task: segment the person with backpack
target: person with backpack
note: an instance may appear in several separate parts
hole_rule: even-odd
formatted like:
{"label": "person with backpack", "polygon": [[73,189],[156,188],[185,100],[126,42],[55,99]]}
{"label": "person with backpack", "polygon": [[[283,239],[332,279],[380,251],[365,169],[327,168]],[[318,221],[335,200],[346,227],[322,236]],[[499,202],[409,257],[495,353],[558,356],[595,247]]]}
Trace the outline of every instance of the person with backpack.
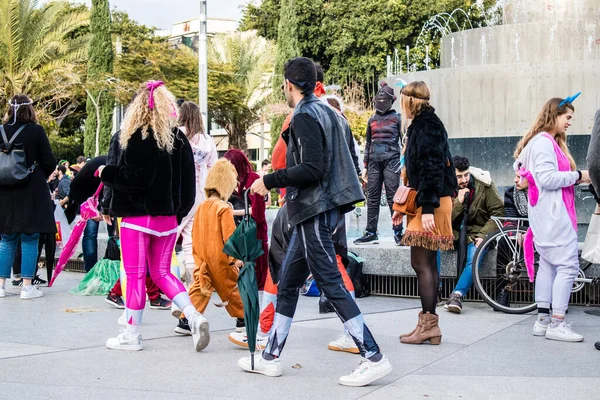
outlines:
{"label": "person with backpack", "polygon": [[49,190],[46,181],[55,169],[56,163],[44,128],[37,124],[38,120],[31,99],[23,93],[10,98],[7,120],[0,128],[0,230],[2,237],[0,244],[0,297],[6,297],[5,282],[10,276],[10,272],[16,252],[17,242],[21,240],[22,256],[22,265],[21,274],[23,281],[20,298],[27,299],[42,297],[43,293],[32,285],[38,252],[38,245],[40,234],[56,234],[53,207]]}

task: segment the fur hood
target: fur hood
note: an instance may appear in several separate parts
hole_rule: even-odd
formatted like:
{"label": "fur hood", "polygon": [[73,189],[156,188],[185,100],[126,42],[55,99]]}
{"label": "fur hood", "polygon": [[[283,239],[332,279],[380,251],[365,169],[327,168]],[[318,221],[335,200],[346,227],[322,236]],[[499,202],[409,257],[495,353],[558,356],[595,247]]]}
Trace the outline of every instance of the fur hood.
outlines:
{"label": "fur hood", "polygon": [[491,186],[492,182],[491,175],[489,171],[487,171],[474,167],[469,167],[469,172],[474,178],[488,187]]}
{"label": "fur hood", "polygon": [[216,193],[217,193],[222,200],[227,202],[229,198],[237,186],[237,173],[234,166],[228,160],[221,158],[216,162],[214,166],[209,169],[205,185],[205,191],[207,198]]}

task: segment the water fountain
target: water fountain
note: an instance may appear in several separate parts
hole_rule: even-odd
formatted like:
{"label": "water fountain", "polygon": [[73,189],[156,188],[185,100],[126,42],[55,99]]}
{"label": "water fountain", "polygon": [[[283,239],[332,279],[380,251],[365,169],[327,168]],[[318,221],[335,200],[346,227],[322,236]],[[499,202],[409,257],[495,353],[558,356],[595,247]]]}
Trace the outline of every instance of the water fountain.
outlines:
{"label": "water fountain", "polygon": [[[500,186],[510,185],[512,178],[511,167],[513,150],[518,139],[529,126],[546,100],[552,97],[565,97],[582,90],[582,95],[575,105],[576,111],[573,124],[569,131],[569,144],[579,165],[585,166],[585,156],[595,113],[600,106],[600,0],[499,0],[496,10],[502,9],[502,24],[458,31],[443,35],[440,47],[440,65],[438,69],[411,72],[386,78],[391,87],[400,79],[407,81],[421,80],[427,82],[432,92],[431,102],[444,122],[451,138],[454,153],[468,156],[474,165],[491,170],[493,177]],[[446,16],[446,23],[437,25],[440,30],[457,30],[454,22]],[[493,25],[494,21],[488,20],[483,25]]]}

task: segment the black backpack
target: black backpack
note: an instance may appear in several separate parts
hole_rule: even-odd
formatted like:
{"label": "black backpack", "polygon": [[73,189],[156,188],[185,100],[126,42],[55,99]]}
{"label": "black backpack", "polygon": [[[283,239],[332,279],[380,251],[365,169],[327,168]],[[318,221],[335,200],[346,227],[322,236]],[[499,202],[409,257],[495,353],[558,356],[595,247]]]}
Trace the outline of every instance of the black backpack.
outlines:
{"label": "black backpack", "polygon": [[119,244],[119,238],[114,236],[111,236],[107,242],[107,246],[104,259],[115,261],[120,261],[121,259],[121,254]]}
{"label": "black backpack", "polygon": [[14,134],[10,141],[8,139],[3,125],[0,125],[0,131],[3,142],[0,146],[0,186],[9,186],[18,184],[24,182],[35,169],[37,162],[36,162],[30,167],[26,167],[26,157],[24,149],[14,149],[13,142],[24,129],[26,125],[21,126]]}
{"label": "black backpack", "polygon": [[371,293],[369,282],[363,272],[364,259],[355,254],[351,252],[348,252],[348,256],[349,262],[347,267],[347,271],[350,278],[354,286],[355,294],[356,298],[368,297]]}

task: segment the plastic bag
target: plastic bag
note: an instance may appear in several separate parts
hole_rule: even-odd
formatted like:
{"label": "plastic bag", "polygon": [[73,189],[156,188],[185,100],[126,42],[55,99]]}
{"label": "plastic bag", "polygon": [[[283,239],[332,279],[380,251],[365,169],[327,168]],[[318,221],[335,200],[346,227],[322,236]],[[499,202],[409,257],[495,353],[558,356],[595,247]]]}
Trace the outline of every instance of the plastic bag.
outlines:
{"label": "plastic bag", "polygon": [[581,258],[593,264],[600,264],[600,215],[595,213],[591,217],[587,232],[586,238],[584,244],[581,255]]}
{"label": "plastic bag", "polygon": [[119,261],[115,261],[104,259],[102,259],[88,272],[80,282],[78,286],[70,291],[71,294],[84,296],[107,295],[113,287],[119,278]]}
{"label": "plastic bag", "polygon": [[56,249],[56,257],[59,257],[63,247],[67,242],[71,234],[72,229],[68,222],[67,218],[64,211],[60,205],[58,201],[55,201],[56,206],[54,212],[54,216],[57,230],[56,237],[57,248]]}

